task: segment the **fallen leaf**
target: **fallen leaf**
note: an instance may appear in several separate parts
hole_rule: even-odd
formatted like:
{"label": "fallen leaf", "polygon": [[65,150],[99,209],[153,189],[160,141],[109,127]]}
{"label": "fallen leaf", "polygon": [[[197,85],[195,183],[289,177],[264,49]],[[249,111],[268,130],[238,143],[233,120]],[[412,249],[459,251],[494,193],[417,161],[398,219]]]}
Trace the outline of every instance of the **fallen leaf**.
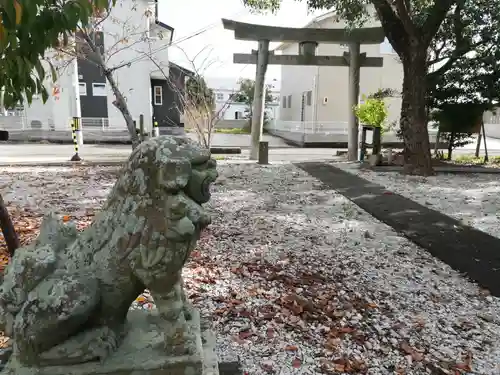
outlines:
{"label": "fallen leaf", "polygon": [[411,355],[413,352],[414,351],[409,344],[405,341],[404,340],[401,344],[401,349],[407,354]]}
{"label": "fallen leaf", "polygon": [[332,337],[327,340],[325,344],[325,348],[331,351],[336,351],[339,347],[341,343],[341,340],[338,338],[334,338]]}
{"label": "fallen leaf", "polygon": [[410,355],[413,360],[419,362],[423,360],[424,358],[424,354],[418,351],[413,348],[405,341],[404,340],[401,344],[401,350],[403,350],[406,354]]}
{"label": "fallen leaf", "polygon": [[269,339],[274,338],[275,334],[275,332],[273,328],[268,328],[266,332],[267,339],[268,337]]}
{"label": "fallen leaf", "polygon": [[274,363],[271,361],[266,361],[261,363],[261,368],[268,373],[274,373]]}
{"label": "fallen leaf", "polygon": [[346,366],[342,364],[335,364],[334,367],[335,371],[340,372],[344,372]]}
{"label": "fallen leaf", "polygon": [[454,365],[453,368],[457,370],[461,370],[469,372],[471,371],[471,367],[466,363],[458,363]]}
{"label": "fallen leaf", "polygon": [[250,337],[254,335],[254,333],[248,330],[244,331],[241,331],[238,336],[242,340],[248,339]]}
{"label": "fallen leaf", "polygon": [[346,334],[354,332],[357,329],[350,327],[343,327],[338,331],[341,333],[348,333]]}

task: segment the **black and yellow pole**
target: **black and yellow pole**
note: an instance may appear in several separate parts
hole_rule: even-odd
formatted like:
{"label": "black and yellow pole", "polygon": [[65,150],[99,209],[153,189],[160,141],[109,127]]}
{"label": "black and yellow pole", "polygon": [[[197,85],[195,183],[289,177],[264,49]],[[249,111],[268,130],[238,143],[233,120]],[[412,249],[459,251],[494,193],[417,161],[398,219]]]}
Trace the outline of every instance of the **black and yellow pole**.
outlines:
{"label": "black and yellow pole", "polygon": [[154,137],[158,137],[160,135],[159,130],[158,122],[154,118],[153,125],[153,135]]}
{"label": "black and yellow pole", "polygon": [[78,152],[79,152],[79,148],[77,136],[77,131],[79,128],[79,124],[80,118],[78,117],[73,117],[72,124],[71,122],[72,136],[75,151],[75,153],[70,160],[71,161],[80,161],[82,160]]}

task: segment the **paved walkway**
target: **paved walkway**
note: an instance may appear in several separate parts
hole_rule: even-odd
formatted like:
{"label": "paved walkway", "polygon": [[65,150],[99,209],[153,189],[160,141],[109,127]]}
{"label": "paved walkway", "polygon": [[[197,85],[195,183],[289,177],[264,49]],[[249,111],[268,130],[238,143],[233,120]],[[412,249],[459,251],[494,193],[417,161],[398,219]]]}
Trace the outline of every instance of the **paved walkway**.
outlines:
{"label": "paved walkway", "polygon": [[[0,166],[15,164],[47,164],[54,163],[58,164],[68,162],[74,153],[74,149],[72,145],[56,144],[0,144]],[[335,156],[336,150],[328,149],[299,149],[288,147],[283,148],[273,148],[269,150],[269,158],[271,162],[322,161],[340,159]],[[86,162],[95,163],[118,163],[124,161],[129,157],[131,150],[131,145],[84,145],[80,151],[80,155]],[[249,150],[243,149],[241,155],[227,155],[238,157],[238,159],[248,159],[249,155]]]}
{"label": "paved walkway", "polygon": [[312,162],[310,163],[300,163],[296,165],[334,190],[340,193],[379,220],[390,226],[416,244],[430,252],[434,256],[442,260],[456,270],[465,273],[483,287],[487,289],[495,296],[500,296],[500,239],[483,232],[462,224],[458,221],[437,211],[430,209],[400,195],[388,192],[382,186],[373,183],[335,167],[322,163]]}

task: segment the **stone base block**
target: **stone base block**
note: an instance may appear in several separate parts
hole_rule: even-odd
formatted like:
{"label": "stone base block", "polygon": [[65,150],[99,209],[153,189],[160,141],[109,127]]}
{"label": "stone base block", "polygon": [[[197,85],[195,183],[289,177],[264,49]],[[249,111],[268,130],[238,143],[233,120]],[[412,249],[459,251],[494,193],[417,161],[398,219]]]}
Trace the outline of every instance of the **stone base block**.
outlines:
{"label": "stone base block", "polygon": [[199,314],[195,314],[190,322],[191,328],[196,334],[196,339],[193,345],[192,355],[176,356],[166,355],[163,349],[164,339],[158,324],[159,318],[155,313],[143,311],[130,311],[128,318],[129,331],[121,346],[103,362],[92,362],[78,365],[39,367],[26,367],[18,362],[14,353],[0,375],[134,375],[219,375],[217,358],[215,354],[215,337],[209,330],[201,328]]}

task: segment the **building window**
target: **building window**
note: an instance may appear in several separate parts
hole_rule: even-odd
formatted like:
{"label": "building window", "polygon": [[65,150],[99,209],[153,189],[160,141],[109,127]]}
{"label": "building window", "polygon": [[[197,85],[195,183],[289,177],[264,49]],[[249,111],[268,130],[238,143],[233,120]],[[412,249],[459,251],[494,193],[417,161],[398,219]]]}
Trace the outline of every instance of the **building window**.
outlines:
{"label": "building window", "polygon": [[243,119],[243,113],[239,111],[235,111],[235,120],[238,120]]}
{"label": "building window", "polygon": [[161,106],[163,103],[163,88],[160,86],[154,86],[154,105],[156,105]]}
{"label": "building window", "polygon": [[87,86],[85,82],[79,82],[79,95],[82,96],[86,96],[87,94]]}
{"label": "building window", "polygon": [[306,104],[307,106],[311,106],[312,104],[312,91],[307,91],[306,96]]}
{"label": "building window", "polygon": [[287,106],[289,108],[291,108],[292,102],[292,95],[288,95]]}
{"label": "building window", "polygon": [[95,96],[107,96],[106,88],[106,84],[104,83],[93,83],[92,86],[92,91],[93,89],[92,95]]}
{"label": "building window", "polygon": [[222,93],[217,93],[216,95],[216,99],[220,101],[223,100],[224,100],[224,94]]}
{"label": "building window", "polygon": [[282,106],[283,108],[287,108],[287,100],[286,96],[283,96],[282,101]]}

